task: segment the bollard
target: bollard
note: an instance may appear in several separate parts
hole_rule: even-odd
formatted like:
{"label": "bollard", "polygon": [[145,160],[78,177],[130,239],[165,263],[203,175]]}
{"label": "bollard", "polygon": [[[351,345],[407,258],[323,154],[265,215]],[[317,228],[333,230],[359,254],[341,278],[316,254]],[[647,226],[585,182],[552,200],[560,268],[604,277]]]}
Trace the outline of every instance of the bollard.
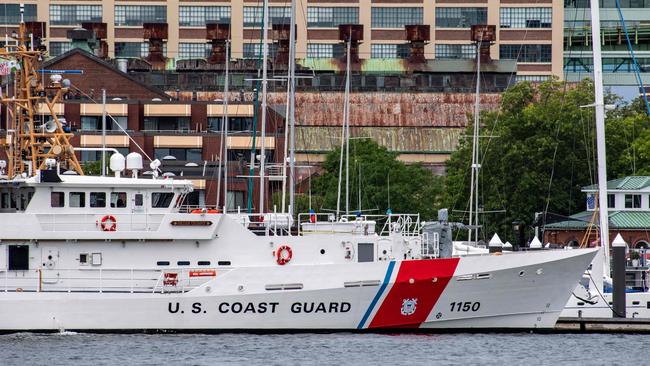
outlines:
{"label": "bollard", "polygon": [[625,256],[626,248],[626,244],[620,234],[618,234],[612,243],[612,262],[613,284],[613,318],[626,318],[626,294],[625,290],[626,286],[625,282],[626,270],[626,260]]}

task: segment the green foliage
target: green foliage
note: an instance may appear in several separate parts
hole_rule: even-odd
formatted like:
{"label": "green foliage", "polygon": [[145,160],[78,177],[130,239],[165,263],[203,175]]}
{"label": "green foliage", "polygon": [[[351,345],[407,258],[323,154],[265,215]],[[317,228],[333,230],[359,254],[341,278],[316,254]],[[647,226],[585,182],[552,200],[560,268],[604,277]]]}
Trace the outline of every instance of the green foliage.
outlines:
{"label": "green foliage", "polygon": [[[90,176],[97,176],[101,175],[101,160],[96,160],[98,161],[91,161],[83,163],[82,166],[84,174]],[[107,165],[108,167],[108,163],[107,161]]]}
{"label": "green foliage", "polygon": [[[350,140],[350,162],[349,166],[350,176],[350,212],[356,212],[359,207],[359,186],[361,194],[361,209],[365,212],[372,210],[369,214],[384,214],[389,207],[395,213],[420,213],[425,220],[435,217],[437,210],[440,206],[443,187],[443,183],[441,178],[434,176],[432,172],[418,165],[407,165],[397,160],[397,153],[391,152],[370,139]],[[312,207],[317,211],[324,209],[335,210],[337,202],[340,148],[328,154],[323,166],[325,173],[312,181]],[[345,165],[344,165],[342,189],[341,210],[345,212]],[[388,189],[390,179],[390,193]]]}
{"label": "green foliage", "polygon": [[[568,215],[584,209],[584,197],[581,187],[595,182],[596,170],[595,121],[593,108],[580,108],[593,103],[593,82],[586,80],[570,87],[556,80],[551,80],[536,87],[529,83],[519,83],[503,94],[501,111],[484,112],[481,116],[481,135],[492,137],[480,139],[481,148],[480,200],[485,211],[505,210],[505,213],[483,215],[480,223],[484,225],[483,236],[488,238],[495,231],[503,238],[512,239],[511,223],[517,218],[531,224],[535,212],[549,212]],[[649,121],[644,111],[645,106],[636,101],[608,114],[606,126],[608,175],[609,179],[632,174],[650,174],[650,138]],[[459,147],[448,162],[444,203],[451,208],[456,220],[467,222],[466,214],[459,211],[468,211],[472,138],[466,138],[460,142]],[[471,136],[473,128],[470,124],[465,135]],[[616,98],[610,97],[610,102],[617,102]]]}

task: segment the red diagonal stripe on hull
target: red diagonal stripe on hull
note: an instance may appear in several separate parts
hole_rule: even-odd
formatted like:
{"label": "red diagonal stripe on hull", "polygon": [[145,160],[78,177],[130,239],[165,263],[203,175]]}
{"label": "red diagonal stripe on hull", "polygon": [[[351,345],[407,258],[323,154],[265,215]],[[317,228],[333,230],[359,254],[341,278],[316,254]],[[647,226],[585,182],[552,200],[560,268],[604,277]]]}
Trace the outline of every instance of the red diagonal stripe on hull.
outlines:
{"label": "red diagonal stripe on hull", "polygon": [[[405,328],[417,328],[424,322],[446,287],[454,273],[460,258],[451,258],[449,259],[420,260],[402,261],[395,282],[374,317],[368,328],[394,327]],[[409,315],[402,315],[402,307],[405,299],[416,299],[417,302],[415,312]]]}

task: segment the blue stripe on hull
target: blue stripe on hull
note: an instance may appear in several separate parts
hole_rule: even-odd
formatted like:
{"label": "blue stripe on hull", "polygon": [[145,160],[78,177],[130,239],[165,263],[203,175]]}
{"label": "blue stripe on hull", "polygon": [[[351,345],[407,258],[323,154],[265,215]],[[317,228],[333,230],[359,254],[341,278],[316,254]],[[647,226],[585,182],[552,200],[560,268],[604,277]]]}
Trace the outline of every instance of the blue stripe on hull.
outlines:
{"label": "blue stripe on hull", "polygon": [[377,293],[370,304],[362,319],[356,329],[363,329],[365,322],[367,321],[382,295],[386,288],[389,282],[392,275],[393,269],[394,271],[395,261],[389,262],[386,274],[382,284],[379,289]]}

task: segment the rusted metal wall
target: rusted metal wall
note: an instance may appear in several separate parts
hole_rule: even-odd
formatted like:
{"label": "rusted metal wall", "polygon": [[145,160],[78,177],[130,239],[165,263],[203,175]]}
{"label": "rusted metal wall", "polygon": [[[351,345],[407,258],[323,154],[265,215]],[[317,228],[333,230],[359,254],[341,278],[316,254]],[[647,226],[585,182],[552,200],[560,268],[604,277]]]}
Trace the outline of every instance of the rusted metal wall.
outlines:
{"label": "rusted metal wall", "polygon": [[[405,127],[351,127],[350,131],[351,137],[367,137],[376,141],[381,145],[392,151],[403,152],[440,153],[445,154],[455,150],[460,137],[464,133],[464,129],[460,128]],[[309,152],[323,152],[332,150],[340,145],[341,128],[332,126],[324,127],[301,126],[296,128],[296,147],[298,151]]]}
{"label": "rusted metal wall", "polygon": [[[414,127],[463,127],[467,126],[469,116],[474,110],[474,95],[470,93],[398,93],[387,92],[383,93],[351,93],[350,122],[351,126]],[[297,125],[302,126],[341,126],[343,118],[343,112],[344,92],[297,92],[296,97],[296,107]],[[177,97],[182,100],[189,100],[194,99],[208,101],[221,100],[223,96],[221,92],[180,92]],[[481,94],[481,109],[495,110],[500,102],[500,94]],[[286,101],[286,93],[270,93],[268,97],[268,105],[283,106]],[[231,100],[244,100],[249,101],[253,99],[253,93],[231,92]],[[177,92],[169,92],[171,96],[176,96]]]}

